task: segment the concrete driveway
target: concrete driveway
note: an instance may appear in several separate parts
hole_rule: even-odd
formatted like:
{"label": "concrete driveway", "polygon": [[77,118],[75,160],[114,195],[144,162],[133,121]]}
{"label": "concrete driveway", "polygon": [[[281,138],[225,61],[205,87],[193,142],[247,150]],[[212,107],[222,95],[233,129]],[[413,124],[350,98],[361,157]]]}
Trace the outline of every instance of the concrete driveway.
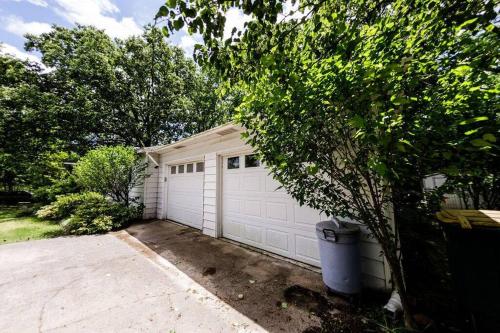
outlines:
{"label": "concrete driveway", "polygon": [[260,332],[266,330],[212,294],[169,262],[156,255],[124,232],[117,235],[112,234],[97,236],[69,237],[4,245],[0,245],[0,332],[166,332]]}

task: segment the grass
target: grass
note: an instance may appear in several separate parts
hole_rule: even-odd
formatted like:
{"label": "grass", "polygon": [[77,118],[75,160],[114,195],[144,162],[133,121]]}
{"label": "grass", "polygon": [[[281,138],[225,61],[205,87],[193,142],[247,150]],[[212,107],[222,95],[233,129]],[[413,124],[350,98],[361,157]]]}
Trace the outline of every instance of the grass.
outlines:
{"label": "grass", "polygon": [[31,216],[22,216],[24,212],[23,208],[18,206],[0,206],[0,244],[4,244],[39,239],[50,238],[60,236],[63,234],[63,230],[58,224],[51,221],[39,219],[39,218]]}

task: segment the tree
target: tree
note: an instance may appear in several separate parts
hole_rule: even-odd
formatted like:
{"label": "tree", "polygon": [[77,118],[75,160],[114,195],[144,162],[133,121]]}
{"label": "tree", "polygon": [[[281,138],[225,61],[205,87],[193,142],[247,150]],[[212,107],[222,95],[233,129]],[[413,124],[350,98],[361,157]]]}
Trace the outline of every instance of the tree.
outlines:
{"label": "tree", "polygon": [[90,151],[83,157],[77,163],[74,170],[77,181],[83,188],[89,191],[100,193],[104,195],[109,196],[115,201],[129,206],[131,202],[129,195],[133,188],[141,185],[145,177],[145,170],[147,166],[132,147],[116,146],[114,147],[102,147]]}
{"label": "tree", "polygon": [[[489,1],[445,2],[430,0],[402,1],[301,1],[296,12],[284,12],[283,2],[221,1],[169,1],[159,11],[158,16],[166,18],[166,33],[188,26],[189,31],[202,34],[205,44],[195,46],[195,59],[213,65],[230,86],[238,85],[246,94],[235,118],[247,128],[246,138],[256,149],[272,173],[298,202],[321,210],[329,215],[349,217],[364,223],[381,245],[390,267],[394,286],[401,296],[407,326],[412,326],[411,312],[398,255],[396,234],[388,213],[396,200],[401,186],[420,184],[422,177],[429,173],[465,169],[469,160],[486,161],[475,166],[495,172],[488,162],[496,159],[498,148],[495,143],[498,130],[498,28],[491,22],[497,19],[494,3]],[[225,12],[232,6],[239,8],[250,17],[244,31],[233,30],[230,37],[224,41]]]}
{"label": "tree", "polygon": [[120,144],[138,146],[147,146],[172,142],[182,137],[193,133],[187,132],[186,127],[195,131],[199,129],[188,125],[196,121],[204,122],[209,126],[222,122],[224,118],[218,111],[215,103],[202,105],[202,101],[213,101],[215,94],[214,89],[204,84],[213,80],[195,66],[194,62],[186,57],[180,48],[169,45],[160,31],[154,27],[146,27],[142,36],[134,36],[124,40],[113,40],[102,31],[92,27],[81,26],[71,29],[54,26],[52,31],[36,36],[28,36],[27,49],[41,52],[44,64],[53,70],[47,75],[60,102],[60,127],[74,147],[87,149],[100,144]]}
{"label": "tree", "polygon": [[123,145],[144,146],[168,143],[223,123],[231,109],[231,99],[219,100],[217,93],[218,85],[213,76],[197,67],[192,60],[185,57],[181,49],[169,45],[159,30],[153,27],[146,27],[143,35],[121,40],[113,40],[102,31],[92,27],[78,26],[72,29],[54,26],[51,31],[37,36],[27,35],[26,49],[41,52],[42,61],[48,70],[43,70],[37,65],[5,56],[0,57],[0,172],[5,189],[12,189],[16,186],[31,190],[41,187],[50,190],[50,177],[33,173],[40,171],[59,152],[82,155],[100,145]]}
{"label": "tree", "polygon": [[29,167],[44,159],[44,152],[52,151],[60,144],[54,134],[57,130],[56,122],[53,107],[55,99],[53,94],[47,90],[45,79],[41,75],[42,68],[35,64],[21,61],[9,56],[0,56],[0,175],[5,190],[11,191],[15,188],[23,188],[33,177],[37,177]]}

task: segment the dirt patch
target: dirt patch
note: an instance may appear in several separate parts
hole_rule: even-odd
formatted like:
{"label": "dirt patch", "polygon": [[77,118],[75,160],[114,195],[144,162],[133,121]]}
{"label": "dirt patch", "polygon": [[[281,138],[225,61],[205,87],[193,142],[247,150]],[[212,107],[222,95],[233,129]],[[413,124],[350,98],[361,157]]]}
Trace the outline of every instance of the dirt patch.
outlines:
{"label": "dirt patch", "polygon": [[[165,259],[174,264],[187,275],[226,303],[270,332],[350,332],[355,333],[364,331],[368,326],[362,314],[366,311],[339,297],[327,295],[320,274],[294,264],[247,249],[225,241],[204,235],[198,230],[163,221],[131,226],[127,229],[128,233]],[[381,308],[382,302],[375,307]]]}
{"label": "dirt patch", "polygon": [[216,272],[216,268],[214,267],[209,267],[204,269],[202,275],[205,276],[210,275],[214,275]]}
{"label": "dirt patch", "polygon": [[287,302],[292,304],[311,313],[321,316],[321,314],[330,310],[333,306],[322,294],[316,291],[311,290],[298,285],[294,285],[284,290],[284,297]]}

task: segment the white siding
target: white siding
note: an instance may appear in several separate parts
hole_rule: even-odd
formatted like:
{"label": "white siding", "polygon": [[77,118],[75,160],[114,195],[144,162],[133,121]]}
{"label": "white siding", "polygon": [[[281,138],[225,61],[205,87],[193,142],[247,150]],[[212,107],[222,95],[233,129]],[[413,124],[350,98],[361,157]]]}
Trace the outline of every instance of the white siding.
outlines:
{"label": "white siding", "polygon": [[[145,206],[143,216],[144,219],[149,219],[156,218],[158,195],[159,173],[159,167],[148,157],[148,166],[146,172],[147,177],[145,178],[143,187],[144,189],[143,201],[142,201]],[[158,158],[156,154],[150,154],[152,158],[156,160]]]}
{"label": "white siding", "polygon": [[203,220],[203,233],[210,236],[215,237],[217,236],[217,189],[217,154],[215,152],[204,155],[205,166],[204,187],[204,204],[203,209],[204,213]]}

